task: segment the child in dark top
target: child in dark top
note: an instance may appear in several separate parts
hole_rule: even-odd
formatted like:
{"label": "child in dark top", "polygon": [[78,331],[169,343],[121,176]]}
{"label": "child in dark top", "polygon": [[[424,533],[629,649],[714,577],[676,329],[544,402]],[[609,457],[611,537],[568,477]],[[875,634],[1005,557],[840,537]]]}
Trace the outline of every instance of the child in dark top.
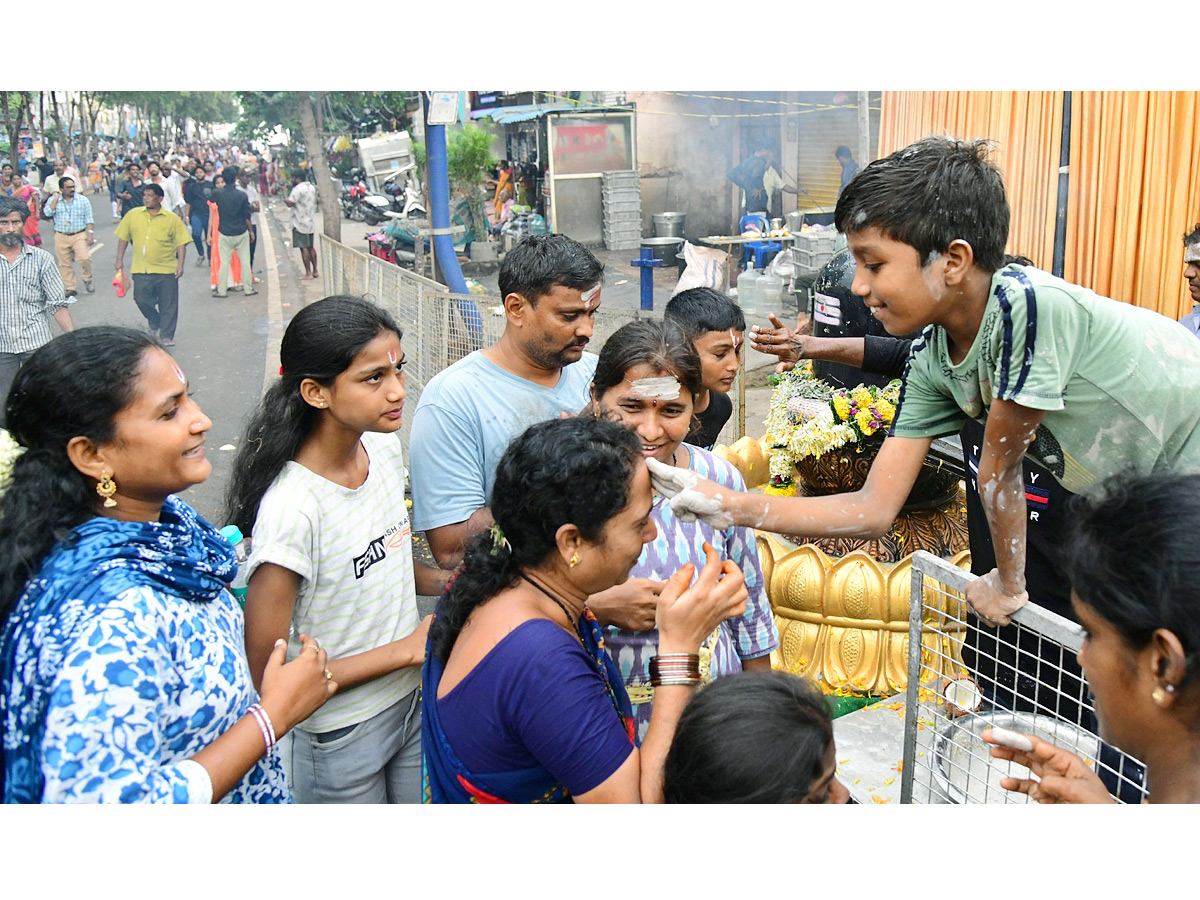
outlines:
{"label": "child in dark top", "polygon": [[741,308],[723,293],[707,287],[697,287],[680,292],[668,302],[663,315],[681,326],[696,348],[702,363],[702,392],[697,398],[693,413],[694,423],[685,441],[711,451],[720,432],[732,414],[732,402],[728,396],[738,372],[745,328],[745,319]]}

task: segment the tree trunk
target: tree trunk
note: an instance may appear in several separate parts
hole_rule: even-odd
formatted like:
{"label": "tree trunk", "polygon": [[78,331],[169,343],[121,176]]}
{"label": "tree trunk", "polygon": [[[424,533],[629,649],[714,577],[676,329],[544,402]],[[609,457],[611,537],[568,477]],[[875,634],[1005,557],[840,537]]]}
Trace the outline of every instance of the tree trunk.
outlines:
{"label": "tree trunk", "polygon": [[319,199],[322,207],[323,233],[328,237],[340,243],[341,237],[341,217],[340,202],[335,190],[331,173],[318,130],[314,113],[314,102],[320,103],[321,93],[317,92],[314,99],[312,92],[298,91],[298,98],[301,129],[310,166],[314,172]]}
{"label": "tree trunk", "polygon": [[65,136],[63,130],[61,116],[55,91],[50,91],[51,107],[51,112],[55,125],[57,136],[55,143],[55,151],[52,155],[55,159],[61,154],[61,150]]}
{"label": "tree trunk", "polygon": [[10,155],[9,161],[16,167],[16,153],[19,130],[18,120],[13,114],[10,104],[8,91],[0,91],[0,106],[3,111],[5,130],[9,137]]}

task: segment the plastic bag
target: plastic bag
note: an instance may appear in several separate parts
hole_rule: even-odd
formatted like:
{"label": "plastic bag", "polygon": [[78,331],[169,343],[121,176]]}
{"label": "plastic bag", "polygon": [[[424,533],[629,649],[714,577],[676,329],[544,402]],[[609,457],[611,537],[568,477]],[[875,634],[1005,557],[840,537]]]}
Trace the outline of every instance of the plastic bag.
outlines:
{"label": "plastic bag", "polygon": [[768,268],[771,273],[777,275],[787,282],[794,276],[794,261],[790,253],[787,249],[777,254],[769,265]]}
{"label": "plastic bag", "polygon": [[123,298],[128,290],[129,285],[123,271],[118,271],[114,276],[112,283],[118,298]]}
{"label": "plastic bag", "polygon": [[683,249],[686,266],[671,296],[686,290],[697,287],[709,287],[720,291],[724,284],[724,274],[729,254],[719,249],[697,246],[685,241]]}

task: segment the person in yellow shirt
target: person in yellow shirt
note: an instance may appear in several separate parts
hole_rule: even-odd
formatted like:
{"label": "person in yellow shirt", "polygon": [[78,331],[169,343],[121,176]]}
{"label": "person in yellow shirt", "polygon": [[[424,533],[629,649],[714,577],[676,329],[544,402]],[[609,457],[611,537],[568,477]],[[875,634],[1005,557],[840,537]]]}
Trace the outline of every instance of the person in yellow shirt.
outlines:
{"label": "person in yellow shirt", "polygon": [[158,336],[164,346],[173,346],[178,316],[178,280],[184,272],[186,246],[193,241],[188,229],[178,215],[163,208],[164,189],[157,184],[145,183],[143,190],[144,206],[131,209],[122,219],[117,228],[116,272],[124,274],[124,255],[127,246],[133,245],[132,275],[135,302],[147,321],[150,331]]}

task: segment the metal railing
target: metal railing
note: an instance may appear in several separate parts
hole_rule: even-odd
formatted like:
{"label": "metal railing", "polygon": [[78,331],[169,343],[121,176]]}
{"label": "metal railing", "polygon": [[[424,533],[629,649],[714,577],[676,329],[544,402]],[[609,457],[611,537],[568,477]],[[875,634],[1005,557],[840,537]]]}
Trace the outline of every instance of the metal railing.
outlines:
{"label": "metal railing", "polygon": [[1027,795],[1002,789],[998,784],[1003,777],[1030,778],[1029,770],[1008,761],[993,759],[980,733],[994,726],[1034,735],[1076,754],[1095,770],[1113,795],[1124,802],[1139,802],[1143,795],[1141,763],[1098,738],[1095,715],[1082,674],[1074,659],[1085,638],[1079,625],[1030,602],[1012,616],[1013,626],[1003,629],[984,628],[969,610],[963,593],[974,576],[922,550],[913,555],[901,802],[1028,803]]}

